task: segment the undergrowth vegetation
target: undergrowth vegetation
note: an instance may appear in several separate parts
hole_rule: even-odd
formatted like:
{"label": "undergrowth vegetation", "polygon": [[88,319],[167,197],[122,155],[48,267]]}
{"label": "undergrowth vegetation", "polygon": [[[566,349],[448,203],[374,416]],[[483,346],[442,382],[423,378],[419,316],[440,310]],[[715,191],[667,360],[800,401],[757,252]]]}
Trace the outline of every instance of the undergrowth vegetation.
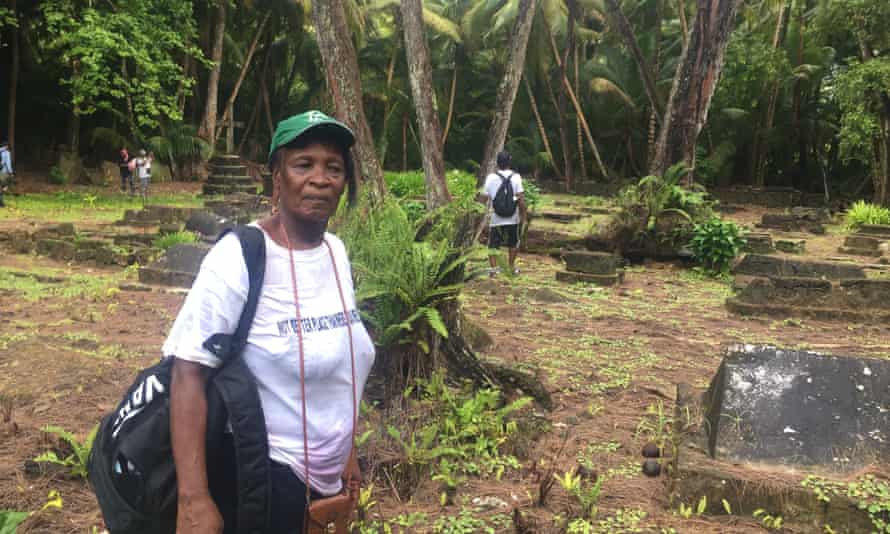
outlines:
{"label": "undergrowth vegetation", "polygon": [[710,220],[714,215],[712,204],[707,198],[704,190],[695,186],[689,188],[682,186],[682,181],[689,171],[683,163],[672,166],[663,176],[646,176],[621,191],[616,200],[617,211],[600,231],[598,238],[621,250],[648,249],[660,246],[678,247],[686,244],[692,236],[694,225]]}
{"label": "undergrowth vegetation", "polygon": [[719,274],[727,272],[733,260],[739,253],[745,242],[741,235],[741,231],[737,224],[730,221],[724,221],[716,217],[693,226],[693,233],[689,245],[696,260],[711,272]]}
{"label": "undergrowth vegetation", "polygon": [[[6,197],[6,208],[0,210],[0,220],[15,220],[26,219],[40,221],[69,222],[82,222],[86,213],[90,219],[105,222],[120,220],[128,209],[140,209],[144,206],[141,198],[119,194],[110,194],[104,189],[98,188],[94,190],[76,191],[62,191],[55,193],[33,193],[25,195]],[[203,200],[199,195],[188,193],[151,195],[151,203],[174,206],[193,207],[201,207]]]}
{"label": "undergrowth vegetation", "polygon": [[191,231],[183,230],[162,235],[153,241],[153,246],[166,251],[170,248],[178,244],[187,244],[196,243],[199,239],[197,234]]}
{"label": "undergrowth vegetation", "polygon": [[864,224],[875,225],[890,225],[890,208],[884,207],[859,200],[852,205],[845,214],[845,227],[849,230],[855,230]]}

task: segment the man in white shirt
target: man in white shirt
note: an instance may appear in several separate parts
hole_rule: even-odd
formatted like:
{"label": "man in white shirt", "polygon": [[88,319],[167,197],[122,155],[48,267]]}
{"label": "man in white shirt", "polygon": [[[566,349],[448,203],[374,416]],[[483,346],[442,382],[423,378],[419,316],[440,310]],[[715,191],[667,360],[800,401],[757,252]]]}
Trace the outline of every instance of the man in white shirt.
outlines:
{"label": "man in white shirt", "polygon": [[[489,237],[488,245],[490,249],[496,250],[503,246],[507,246],[509,253],[509,266],[514,274],[519,274],[515,264],[518,253],[520,226],[525,224],[527,220],[527,211],[524,198],[522,180],[519,174],[510,170],[511,157],[508,151],[500,151],[497,156],[497,171],[488,175],[484,185],[477,198],[490,207],[491,213]],[[493,254],[489,256],[492,276],[496,274],[497,256]]]}

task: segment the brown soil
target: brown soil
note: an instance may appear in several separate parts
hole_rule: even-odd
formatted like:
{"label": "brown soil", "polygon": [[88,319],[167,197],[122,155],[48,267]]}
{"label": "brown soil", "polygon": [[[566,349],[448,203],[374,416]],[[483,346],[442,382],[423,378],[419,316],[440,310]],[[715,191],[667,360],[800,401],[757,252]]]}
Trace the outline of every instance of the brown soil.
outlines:
{"label": "brown soil", "polygon": [[[601,476],[608,475],[599,504],[600,520],[623,508],[642,510],[646,515],[638,527],[644,532],[659,532],[672,526],[678,532],[763,532],[754,519],[738,517],[679,517],[669,499],[667,477],[647,478],[640,473],[640,451],[647,438],[636,433],[648,407],[662,402],[668,415],[672,411],[675,384],[683,381],[703,390],[720,363],[725,346],[735,342],[764,343],[842,354],[890,357],[890,326],[802,320],[748,319],[727,314],[723,305],[730,285],[697,276],[677,265],[651,262],[628,270],[622,286],[605,289],[556,283],[557,260],[528,254],[520,259],[521,277],[484,279],[470,283],[462,298],[468,315],[492,335],[495,344],[483,355],[519,365],[536,373],[552,391],[556,409],[547,415],[553,429],[532,443],[519,471],[508,471],[501,480],[472,480],[458,490],[458,497],[496,496],[538,523],[532,532],[554,532],[553,515],[565,514],[570,500],[557,483],[543,508],[533,504],[544,465],[554,465],[558,474],[577,466],[579,454],[590,460]],[[47,425],[58,425],[83,437],[117,401],[138,370],[156,361],[162,342],[184,295],[165,292],[106,292],[95,297],[72,299],[54,295],[28,302],[17,290],[0,291],[0,509],[40,510],[50,490],[58,490],[64,500],[63,509],[42,511],[29,518],[19,532],[82,533],[103,524],[89,485],[56,469],[25,469],[30,460],[48,449],[63,449],[57,439],[41,431]],[[427,526],[438,516],[458,514],[461,505],[439,508],[436,482],[423,482],[413,501],[399,502],[386,481],[376,481],[374,497],[384,518],[417,511],[428,512]],[[0,256],[0,269],[57,269],[61,275],[86,274],[109,277],[109,272],[5,253]],[[839,235],[808,237],[807,248],[825,256],[843,240]],[[564,303],[543,303],[534,299],[545,288],[571,299]],[[756,207],[739,214],[759,221]],[[511,520],[497,532],[514,532]],[[404,531],[425,531],[417,526]]]}

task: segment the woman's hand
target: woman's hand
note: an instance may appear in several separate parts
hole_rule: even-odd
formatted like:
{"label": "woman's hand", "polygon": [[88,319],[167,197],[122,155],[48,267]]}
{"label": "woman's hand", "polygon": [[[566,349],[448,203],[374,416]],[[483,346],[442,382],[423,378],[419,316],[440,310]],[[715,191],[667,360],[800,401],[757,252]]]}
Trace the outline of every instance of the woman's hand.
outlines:
{"label": "woman's hand", "polygon": [[221,534],[223,530],[223,520],[214,502],[208,493],[199,496],[188,498],[180,495],[178,500],[177,523],[176,534]]}
{"label": "woman's hand", "polygon": [[355,452],[353,450],[345,467],[342,477],[345,482],[346,482],[348,490],[356,495],[360,491],[362,479],[361,472]]}

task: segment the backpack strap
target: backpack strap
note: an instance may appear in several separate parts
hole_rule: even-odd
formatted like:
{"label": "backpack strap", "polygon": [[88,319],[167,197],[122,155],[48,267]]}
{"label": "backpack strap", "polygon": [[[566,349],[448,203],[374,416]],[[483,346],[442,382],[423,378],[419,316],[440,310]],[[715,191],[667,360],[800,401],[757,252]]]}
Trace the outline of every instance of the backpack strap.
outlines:
{"label": "backpack strap", "polygon": [[499,171],[496,171],[496,174],[504,181],[511,179],[513,177],[514,173],[511,171],[509,175],[505,176]]}
{"label": "backpack strap", "polygon": [[217,239],[217,242],[231,232],[235,233],[241,243],[242,253],[248,271],[249,285],[248,295],[235,332],[231,334],[216,333],[210,336],[203,344],[204,348],[222,360],[224,365],[233,357],[241,353],[246,345],[248,334],[254,318],[263,283],[266,260],[265,239],[261,230],[253,226],[241,225],[236,227],[224,230]]}

